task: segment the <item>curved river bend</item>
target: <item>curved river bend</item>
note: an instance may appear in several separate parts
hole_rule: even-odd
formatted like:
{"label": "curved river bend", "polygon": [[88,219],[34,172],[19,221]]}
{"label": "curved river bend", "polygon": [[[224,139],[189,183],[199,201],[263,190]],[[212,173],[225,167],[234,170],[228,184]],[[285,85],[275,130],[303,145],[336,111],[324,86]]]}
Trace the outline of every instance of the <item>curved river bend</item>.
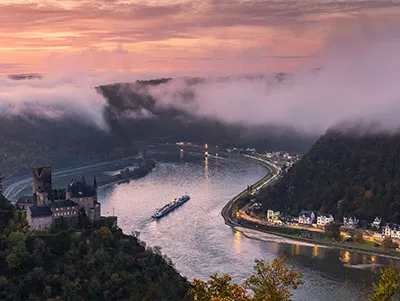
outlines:
{"label": "curved river bend", "polygon": [[[195,277],[205,279],[214,272],[232,274],[235,281],[241,282],[251,273],[254,259],[259,258],[271,260],[283,251],[290,259],[290,264],[297,270],[302,272],[305,284],[295,292],[294,300],[366,300],[365,294],[371,287],[371,279],[380,266],[392,263],[391,259],[326,248],[285,243],[280,240],[266,241],[262,240],[263,234],[252,233],[253,239],[249,239],[239,232],[225,225],[221,213],[222,207],[236,194],[265,175],[267,170],[257,164],[246,160],[230,158],[206,159],[202,157],[185,154],[170,154],[152,153],[159,163],[152,173],[139,180],[101,190],[99,196],[102,206],[102,215],[111,215],[114,211],[118,218],[119,225],[125,232],[140,231],[142,239],[150,246],[160,246],[164,254],[171,258],[179,272],[190,279]],[[191,200],[157,222],[150,217],[154,209],[183,194],[190,194]]]}

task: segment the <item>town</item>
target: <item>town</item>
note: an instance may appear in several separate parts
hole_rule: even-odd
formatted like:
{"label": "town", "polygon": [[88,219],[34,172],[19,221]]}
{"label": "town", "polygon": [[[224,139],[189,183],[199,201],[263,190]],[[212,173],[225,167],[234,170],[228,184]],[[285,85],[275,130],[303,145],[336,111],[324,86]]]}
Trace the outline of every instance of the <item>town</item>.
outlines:
{"label": "town", "polygon": [[286,152],[259,152],[254,148],[233,148],[225,149],[229,153],[239,153],[250,159],[257,161],[268,169],[270,173],[257,183],[247,186],[247,189],[233,199],[223,210],[223,216],[228,224],[252,228],[299,240],[304,240],[315,243],[332,244],[346,248],[353,248],[381,252],[400,251],[400,225],[392,223],[386,223],[381,217],[377,216],[372,220],[359,220],[356,216],[348,215],[337,217],[328,212],[320,212],[303,209],[295,216],[270,208],[265,208],[259,195],[260,189],[273,184],[282,177],[301,159],[301,155],[290,154]]}
{"label": "town", "polygon": [[350,240],[357,234],[362,240],[373,242],[380,245],[385,241],[388,242],[392,249],[400,250],[399,246],[400,242],[400,225],[393,223],[383,223],[382,217],[376,217],[372,222],[364,224],[360,227],[360,220],[354,216],[348,216],[339,221],[335,220],[332,214],[326,213],[318,213],[307,210],[302,210],[298,216],[285,215],[280,212],[269,209],[264,213],[261,213],[261,204],[255,202],[237,211],[236,216],[237,220],[247,220],[258,224],[280,228],[284,228],[304,230],[303,235],[308,232],[317,232],[326,234],[330,226],[336,225],[343,240]]}
{"label": "town", "polygon": [[271,208],[263,209],[261,203],[256,201],[254,197],[262,187],[269,185],[286,174],[289,169],[293,167],[300,158],[300,155],[291,155],[285,152],[276,152],[258,153],[254,148],[240,149],[233,148],[226,151],[231,152],[239,152],[252,159],[256,160],[273,168],[272,172],[273,176],[266,181],[253,185],[247,187],[247,191],[250,202],[238,209],[233,213],[236,222],[241,223],[248,221],[262,226],[275,227],[279,234],[281,228],[301,230],[301,236],[306,237],[316,237],[320,238],[328,233],[332,234],[332,228],[338,235],[338,240],[344,241],[353,242],[356,236],[360,240],[372,243],[376,246],[383,246],[387,249],[400,251],[400,225],[393,223],[385,223],[383,219],[378,216],[370,221],[360,220],[354,216],[345,216],[335,220],[334,216],[328,212],[316,212],[308,210],[301,210],[298,216],[292,216]]}
{"label": "town", "polygon": [[101,217],[101,206],[97,199],[97,184],[96,177],[93,178],[93,182],[89,185],[84,177],[79,181],[73,179],[65,188],[59,188],[53,189],[51,167],[47,166],[32,168],[32,178],[33,194],[28,196],[21,196],[15,204],[18,209],[26,211],[26,219],[31,231],[48,231],[58,227],[69,228],[74,228],[78,226],[79,218],[84,218],[93,223],[111,219],[116,226],[117,221],[117,217]]}

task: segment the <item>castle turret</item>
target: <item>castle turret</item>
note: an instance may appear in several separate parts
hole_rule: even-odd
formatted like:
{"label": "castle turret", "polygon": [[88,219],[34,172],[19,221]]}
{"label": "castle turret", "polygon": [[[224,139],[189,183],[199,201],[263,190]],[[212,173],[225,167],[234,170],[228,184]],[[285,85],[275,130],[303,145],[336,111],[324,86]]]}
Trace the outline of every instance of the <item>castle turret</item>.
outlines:
{"label": "castle turret", "polygon": [[92,188],[93,190],[97,191],[97,186],[98,188],[97,183],[96,176],[94,176]]}

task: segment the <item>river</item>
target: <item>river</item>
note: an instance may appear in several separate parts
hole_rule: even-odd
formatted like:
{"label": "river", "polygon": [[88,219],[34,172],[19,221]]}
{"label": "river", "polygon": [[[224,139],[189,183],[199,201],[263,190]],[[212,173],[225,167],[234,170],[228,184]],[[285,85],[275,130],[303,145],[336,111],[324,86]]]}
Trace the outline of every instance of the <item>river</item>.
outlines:
{"label": "river", "polygon": [[[249,276],[256,258],[270,260],[282,252],[290,259],[290,266],[303,273],[304,285],[295,292],[294,300],[366,300],[365,294],[370,290],[372,277],[381,265],[388,265],[392,263],[391,259],[332,249],[298,244],[281,243],[280,240],[268,241],[259,240],[265,236],[250,230],[253,240],[224,224],[221,214],[222,207],[236,194],[265,175],[267,170],[257,164],[247,160],[228,158],[205,158],[176,152],[176,154],[153,154],[160,163],[150,175],[137,181],[102,190],[99,195],[102,206],[103,214],[111,214],[114,210],[118,218],[119,225],[125,232],[140,231],[142,239],[150,246],[160,246],[164,254],[171,258],[179,272],[190,279],[195,278],[205,279],[213,273],[229,273],[235,281],[241,282]],[[190,194],[191,200],[159,221],[152,221],[150,217],[154,209],[183,194]]]}
{"label": "river", "polygon": [[[160,246],[163,253],[172,259],[178,271],[189,279],[197,278],[206,279],[213,273],[229,273],[235,281],[240,282],[250,276],[255,258],[271,260],[282,252],[289,258],[291,267],[303,273],[304,285],[295,291],[294,300],[347,300],[366,300],[366,293],[370,292],[372,278],[381,265],[386,266],[394,262],[392,259],[321,247],[303,245],[298,243],[288,243],[284,240],[273,236],[265,241],[267,235],[245,230],[246,235],[225,225],[220,211],[226,203],[248,185],[257,181],[268,172],[261,166],[249,160],[234,158],[204,158],[203,156],[176,151],[177,152],[150,152],[151,156],[159,162],[153,172],[143,178],[127,183],[99,189],[99,200],[102,204],[102,215],[118,215],[118,225],[128,234],[138,230],[141,234],[140,238],[150,246]],[[191,195],[191,199],[186,203],[158,221],[150,219],[154,209],[183,194]],[[55,185],[66,185],[70,179],[71,175],[56,178]],[[87,176],[102,172],[111,172],[110,168],[104,168],[85,172]],[[250,234],[254,239],[246,238]]]}

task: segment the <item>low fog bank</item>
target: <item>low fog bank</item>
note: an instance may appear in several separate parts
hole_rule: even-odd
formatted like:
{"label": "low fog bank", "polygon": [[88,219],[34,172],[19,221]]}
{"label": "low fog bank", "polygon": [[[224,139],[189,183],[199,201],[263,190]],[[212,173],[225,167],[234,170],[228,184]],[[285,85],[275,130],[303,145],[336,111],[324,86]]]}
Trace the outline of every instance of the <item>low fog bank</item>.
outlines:
{"label": "low fog bank", "polygon": [[[36,157],[38,153],[34,149],[40,147],[42,153],[59,149],[68,149],[69,154],[85,152],[84,158],[92,156],[101,149],[109,153],[115,148],[131,145],[134,140],[165,142],[188,141],[217,144],[221,146],[237,145],[255,147],[262,150],[287,150],[297,152],[306,152],[316,140],[330,128],[359,134],[372,133],[399,133],[400,91],[398,83],[400,76],[400,31],[397,26],[381,24],[377,29],[363,28],[356,34],[350,33],[329,36],[326,41],[326,47],[311,55],[309,61],[290,74],[283,73],[220,77],[177,77],[170,79],[147,81],[136,81],[149,78],[147,74],[86,74],[69,70],[65,73],[36,76],[13,76],[0,79],[0,132],[4,148],[2,170],[7,162],[22,160],[25,165],[34,161],[22,147],[27,144]],[[126,82],[126,84],[108,84],[113,82]]]}
{"label": "low fog bank", "polygon": [[[155,87],[158,81],[139,81],[133,84],[114,84],[96,87],[83,80],[78,84],[69,79],[46,76],[25,78],[17,76],[16,80],[9,78],[0,80],[0,142],[2,146],[0,153],[0,169],[6,177],[29,173],[29,167],[36,165],[49,164],[56,168],[93,161],[97,161],[135,152],[135,141],[154,142],[166,142],[187,141],[216,144],[221,147],[234,145],[239,146],[251,146],[260,149],[288,150],[295,152],[305,152],[318,137],[303,135],[292,128],[265,124],[255,125],[239,122],[227,122],[213,116],[200,115],[189,107],[169,103],[150,94],[150,90]],[[205,79],[187,79],[192,85]],[[170,81],[160,81],[164,84]]]}
{"label": "low fog bank", "polygon": [[145,91],[164,105],[177,107],[202,117],[212,117],[226,123],[243,123],[249,125],[271,125],[295,128],[299,132],[321,135],[330,127],[347,127],[349,123],[357,122],[366,124],[379,123],[379,128],[390,132],[399,130],[400,92],[398,81],[400,77],[400,61],[397,56],[400,51],[400,24],[375,23],[364,20],[360,27],[346,32],[332,32],[327,37],[323,48],[310,55],[308,60],[290,74],[270,74],[254,76],[241,76],[222,78],[209,77],[200,79],[183,78],[171,80],[166,83],[152,86]]}
{"label": "low fog bank", "polygon": [[[290,151],[305,152],[317,138],[317,136],[302,133],[289,126],[278,126],[268,122],[253,125],[251,122],[227,121],[211,115],[199,114],[196,107],[199,105],[192,90],[182,91],[175,90],[180,94],[180,102],[170,102],[165,98],[151,93],[156,89],[173,86],[175,81],[180,82],[184,81],[188,85],[194,88],[208,80],[200,78],[187,78],[178,80],[166,79],[147,81],[142,81],[132,84],[118,84],[101,86],[97,89],[108,101],[104,115],[107,122],[110,126],[112,132],[130,139],[164,142],[186,141],[216,144],[223,147],[228,146],[250,146],[265,150],[280,150],[285,149]],[[230,78],[218,79],[230,82]]]}

